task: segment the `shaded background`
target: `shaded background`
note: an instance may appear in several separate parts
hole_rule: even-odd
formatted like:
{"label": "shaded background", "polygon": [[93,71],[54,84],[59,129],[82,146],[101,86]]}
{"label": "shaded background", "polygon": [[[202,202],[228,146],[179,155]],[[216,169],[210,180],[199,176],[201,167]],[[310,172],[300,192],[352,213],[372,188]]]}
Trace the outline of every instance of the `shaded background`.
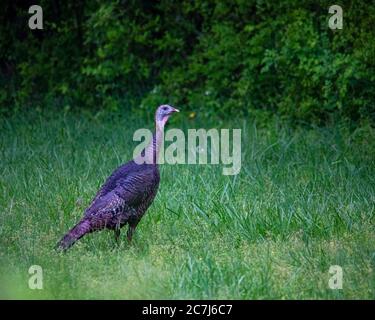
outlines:
{"label": "shaded background", "polygon": [[[323,123],[339,117],[353,121],[374,121],[375,117],[375,18],[375,6],[373,2],[357,1],[310,1],[290,0],[279,3],[270,0],[182,1],[70,1],[63,0],[14,1],[2,1],[0,12],[0,110],[4,114],[26,108],[46,108],[123,110],[127,109],[148,110],[163,102],[172,103],[185,110],[199,110],[206,116],[253,115],[266,121],[271,114],[276,114],[293,121]],[[28,26],[28,7],[34,4],[42,5],[44,17],[44,30],[30,30]],[[328,26],[328,7],[334,4],[342,5],[344,25],[342,30],[331,30]]]}

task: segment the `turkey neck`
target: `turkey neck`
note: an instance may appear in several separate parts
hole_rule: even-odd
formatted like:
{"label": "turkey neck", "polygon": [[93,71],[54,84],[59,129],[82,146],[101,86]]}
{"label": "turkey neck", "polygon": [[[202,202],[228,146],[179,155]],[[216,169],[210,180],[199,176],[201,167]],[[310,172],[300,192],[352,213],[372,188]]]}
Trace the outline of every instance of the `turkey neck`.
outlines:
{"label": "turkey neck", "polygon": [[163,121],[156,121],[155,130],[152,139],[147,147],[146,146],[145,153],[145,163],[152,164],[157,164],[159,157],[159,153],[164,141],[164,128],[165,122]]}

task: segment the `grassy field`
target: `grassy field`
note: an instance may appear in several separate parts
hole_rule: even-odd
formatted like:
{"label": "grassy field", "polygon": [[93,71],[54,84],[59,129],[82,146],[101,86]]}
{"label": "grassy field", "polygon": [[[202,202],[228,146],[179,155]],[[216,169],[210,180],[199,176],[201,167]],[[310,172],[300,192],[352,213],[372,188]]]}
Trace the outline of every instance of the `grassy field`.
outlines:
{"label": "grassy field", "polygon": [[[86,236],[65,254],[57,254],[53,248],[62,235],[79,220],[85,207],[108,175],[120,164],[130,159],[136,143],[132,141],[134,129],[151,126],[151,119],[130,120],[127,116],[51,113],[44,114],[32,113],[0,121],[0,298],[53,299],[141,299],[185,298],[234,299],[326,299],[375,298],[375,226],[374,221],[375,189],[375,131],[367,126],[350,132],[343,126],[324,128],[291,128],[275,121],[262,128],[251,121],[239,120],[226,123],[213,121],[187,120],[183,112],[170,122],[169,128],[242,128],[242,169],[238,176],[223,176],[221,165],[182,165],[161,167],[161,184],[157,197],[138,227],[132,245],[127,244],[123,228],[120,246],[115,246],[113,232],[106,231]],[[43,269],[43,290],[31,290],[28,286],[30,265],[40,265]],[[330,265],[340,265],[343,270],[343,290],[333,290],[328,287]]]}

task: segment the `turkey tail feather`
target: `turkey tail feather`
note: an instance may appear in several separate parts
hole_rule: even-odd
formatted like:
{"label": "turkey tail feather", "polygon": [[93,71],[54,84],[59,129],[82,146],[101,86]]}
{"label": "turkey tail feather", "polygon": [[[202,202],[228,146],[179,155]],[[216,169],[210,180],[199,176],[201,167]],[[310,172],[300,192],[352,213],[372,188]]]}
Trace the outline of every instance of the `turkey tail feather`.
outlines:
{"label": "turkey tail feather", "polygon": [[75,242],[91,231],[90,223],[86,220],[82,220],[67,233],[57,244],[55,248],[58,250],[65,251],[71,247]]}

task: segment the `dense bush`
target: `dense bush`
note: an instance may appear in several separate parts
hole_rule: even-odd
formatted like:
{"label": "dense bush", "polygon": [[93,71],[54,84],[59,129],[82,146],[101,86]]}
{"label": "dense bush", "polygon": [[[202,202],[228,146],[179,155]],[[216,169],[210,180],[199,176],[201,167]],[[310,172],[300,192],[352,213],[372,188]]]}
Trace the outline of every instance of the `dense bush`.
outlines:
{"label": "dense bush", "polygon": [[375,6],[361,1],[341,1],[344,14],[344,29],[331,31],[328,27],[330,2],[324,1],[303,1],[291,0],[278,3],[270,0],[180,1],[73,1],[45,0],[39,2],[44,11],[44,30],[31,31],[27,28],[28,4],[11,1],[2,2],[0,44],[0,58],[1,76],[0,101],[2,110],[32,106],[46,107],[51,104],[66,108],[97,108],[150,107],[166,100],[183,108],[203,111],[208,115],[215,113],[222,115],[256,113],[259,109],[269,113],[276,113],[293,120],[323,122],[333,114],[354,120],[375,119]]}

